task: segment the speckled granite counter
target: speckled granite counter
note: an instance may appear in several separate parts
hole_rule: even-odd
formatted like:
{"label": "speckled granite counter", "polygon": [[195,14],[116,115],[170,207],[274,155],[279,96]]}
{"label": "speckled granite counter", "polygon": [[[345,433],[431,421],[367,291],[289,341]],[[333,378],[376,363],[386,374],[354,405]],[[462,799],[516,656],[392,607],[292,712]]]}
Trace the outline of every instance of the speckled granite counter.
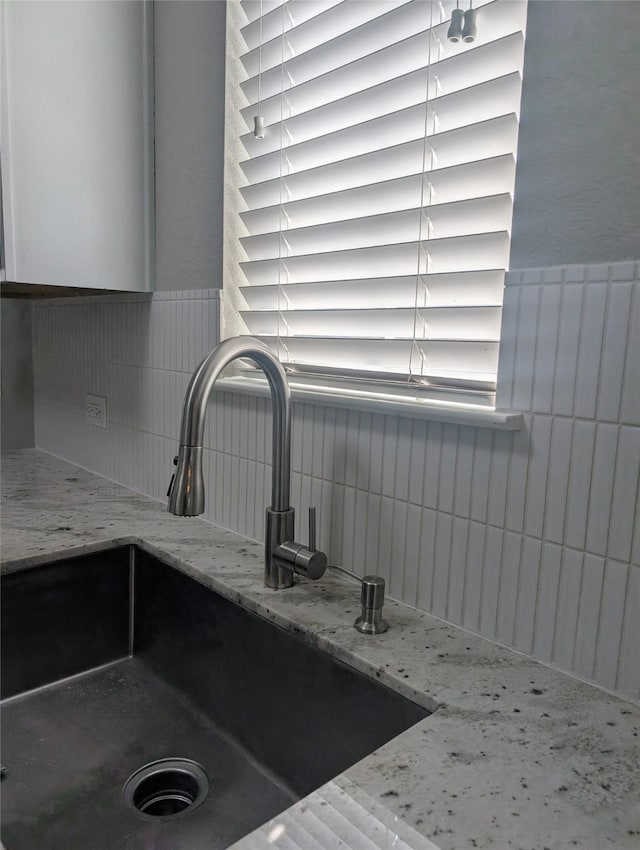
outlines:
{"label": "speckled granite counter", "polygon": [[359,635],[351,626],[358,605],[359,587],[335,572],[315,583],[303,582],[279,594],[262,587],[262,546],[201,521],[173,517],[158,503],[36,450],[2,456],[2,571],[21,569],[62,556],[133,542],[249,609],[260,613],[436,712],[234,846],[235,850],[269,847],[290,848],[365,848],[383,847],[452,850],[493,847],[562,850],[566,848],[636,850],[640,847],[640,708],[389,599],[385,612],[392,628],[374,639]]}

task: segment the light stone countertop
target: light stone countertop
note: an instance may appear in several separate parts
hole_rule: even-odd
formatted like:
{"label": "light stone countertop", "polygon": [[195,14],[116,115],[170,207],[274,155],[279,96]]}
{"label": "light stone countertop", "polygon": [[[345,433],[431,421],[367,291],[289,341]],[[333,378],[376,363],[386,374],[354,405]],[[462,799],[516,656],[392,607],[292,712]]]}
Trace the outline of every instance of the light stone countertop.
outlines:
{"label": "light stone countertop", "polygon": [[234,846],[234,850],[275,847],[284,850],[387,848],[422,850],[471,850],[477,848],[547,850],[640,850],[640,707],[402,604],[387,600],[385,609],[390,631],[374,638],[359,635],[351,626],[359,606],[359,587],[331,570],[319,582],[300,581],[291,589],[277,593],[262,587],[262,545],[200,520],[172,517],[160,503],[36,450],[2,455],[2,560],[4,573],[61,557],[133,542],[246,608],[261,614],[435,712]]}

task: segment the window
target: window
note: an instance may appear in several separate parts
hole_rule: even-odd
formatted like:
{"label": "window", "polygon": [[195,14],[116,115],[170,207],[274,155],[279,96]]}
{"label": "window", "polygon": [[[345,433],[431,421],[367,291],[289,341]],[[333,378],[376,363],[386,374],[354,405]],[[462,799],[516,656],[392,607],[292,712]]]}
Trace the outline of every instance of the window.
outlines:
{"label": "window", "polygon": [[470,2],[411,0],[238,0],[228,4],[227,59],[227,176],[223,337],[249,333],[265,340],[285,364],[292,384],[360,396],[396,397],[412,401],[455,400],[491,406],[495,397],[504,274],[508,264],[527,2],[498,0],[475,2],[476,39],[449,41],[448,32],[456,5],[467,11]]}

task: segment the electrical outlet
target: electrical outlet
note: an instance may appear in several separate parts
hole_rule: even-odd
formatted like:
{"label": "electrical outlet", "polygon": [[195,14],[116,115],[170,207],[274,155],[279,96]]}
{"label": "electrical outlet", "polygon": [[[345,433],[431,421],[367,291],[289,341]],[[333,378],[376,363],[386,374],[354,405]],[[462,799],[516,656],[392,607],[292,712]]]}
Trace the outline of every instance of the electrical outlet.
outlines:
{"label": "electrical outlet", "polygon": [[95,426],[103,428],[107,428],[106,407],[106,398],[89,394],[85,395],[85,418],[88,423]]}

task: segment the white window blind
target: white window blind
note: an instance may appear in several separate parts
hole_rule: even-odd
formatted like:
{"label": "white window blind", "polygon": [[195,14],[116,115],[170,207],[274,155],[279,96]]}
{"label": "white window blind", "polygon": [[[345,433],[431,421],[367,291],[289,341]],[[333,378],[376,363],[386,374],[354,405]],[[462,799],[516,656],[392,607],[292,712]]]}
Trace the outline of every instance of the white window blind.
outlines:
{"label": "white window blind", "polygon": [[[508,264],[526,13],[523,0],[476,1],[477,37],[472,43],[448,41],[447,32],[456,2],[415,0],[238,0],[228,4],[227,65],[227,194],[223,337],[249,333],[263,338],[282,360],[294,381],[401,392],[411,397],[468,397],[490,405],[495,391],[504,275]],[[265,138],[254,137],[254,117],[263,118]]]}

